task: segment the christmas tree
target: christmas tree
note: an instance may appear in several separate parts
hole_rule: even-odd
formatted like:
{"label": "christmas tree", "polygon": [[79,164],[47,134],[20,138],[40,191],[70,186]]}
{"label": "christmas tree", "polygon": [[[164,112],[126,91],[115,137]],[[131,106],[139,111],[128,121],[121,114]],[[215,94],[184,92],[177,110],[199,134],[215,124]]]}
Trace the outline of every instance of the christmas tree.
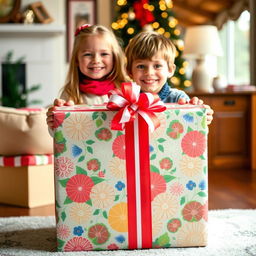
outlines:
{"label": "christmas tree", "polygon": [[117,0],[115,12],[118,14],[115,20],[112,24],[112,28],[117,37],[123,41],[123,47],[125,48],[131,38],[141,31],[149,30],[153,30],[172,40],[176,47],[176,56],[175,60],[176,70],[173,77],[170,80],[171,86],[181,89],[185,89],[191,86],[191,82],[186,78],[185,71],[188,62],[181,57],[184,46],[183,41],[181,38],[181,31],[178,27],[178,22],[172,10],[173,4],[171,0]]}

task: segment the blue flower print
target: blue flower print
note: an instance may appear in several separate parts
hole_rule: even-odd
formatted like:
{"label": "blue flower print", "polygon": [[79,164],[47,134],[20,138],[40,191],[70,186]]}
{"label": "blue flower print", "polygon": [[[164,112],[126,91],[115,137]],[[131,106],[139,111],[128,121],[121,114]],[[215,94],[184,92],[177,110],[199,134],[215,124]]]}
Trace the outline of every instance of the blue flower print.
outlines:
{"label": "blue flower print", "polygon": [[125,241],[125,237],[122,235],[118,235],[120,236],[115,237],[116,241],[120,243],[123,243]]}
{"label": "blue flower print", "polygon": [[81,236],[84,232],[82,226],[76,226],[78,227],[74,227],[73,234],[79,236]]}
{"label": "blue flower print", "polygon": [[154,151],[154,148],[151,144],[149,147],[149,151],[150,153]]}
{"label": "blue flower print", "polygon": [[205,180],[203,180],[199,183],[199,187],[201,190],[205,190],[206,188],[206,184]]}
{"label": "blue flower print", "polygon": [[82,149],[76,145],[73,145],[72,148],[72,153],[73,157],[76,157],[82,153]]}
{"label": "blue flower print", "polygon": [[191,123],[194,121],[194,116],[190,113],[186,113],[188,114],[183,115],[184,120]]}
{"label": "blue flower print", "polygon": [[192,190],[193,190],[194,187],[196,187],[196,183],[190,180],[186,185],[187,189]]}
{"label": "blue flower print", "polygon": [[123,188],[125,188],[125,184],[122,182],[120,181],[119,180],[115,186],[118,191],[122,191]]}

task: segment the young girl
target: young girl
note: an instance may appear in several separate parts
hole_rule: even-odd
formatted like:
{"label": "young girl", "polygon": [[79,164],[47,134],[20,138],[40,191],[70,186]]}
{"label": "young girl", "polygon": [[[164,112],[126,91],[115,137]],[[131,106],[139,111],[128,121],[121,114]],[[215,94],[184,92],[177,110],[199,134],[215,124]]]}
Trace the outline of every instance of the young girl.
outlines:
{"label": "young girl", "polygon": [[[99,25],[92,25],[84,24],[76,30],[73,50],[66,81],[61,94],[60,99],[55,99],[54,106],[58,106],[80,104],[86,104],[90,105],[97,104],[101,104],[107,102],[108,98],[107,94],[112,89],[120,86],[121,83],[127,81],[124,61],[125,59],[124,54],[114,34],[110,30],[103,26]],[[50,107],[47,113],[47,123],[49,128],[53,128],[53,113],[54,107]]]}

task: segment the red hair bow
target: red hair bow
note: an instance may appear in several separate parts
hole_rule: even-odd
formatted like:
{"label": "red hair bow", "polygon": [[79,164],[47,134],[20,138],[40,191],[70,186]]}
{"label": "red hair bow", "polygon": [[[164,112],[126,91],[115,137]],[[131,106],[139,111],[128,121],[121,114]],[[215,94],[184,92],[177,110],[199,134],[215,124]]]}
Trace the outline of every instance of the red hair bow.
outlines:
{"label": "red hair bow", "polygon": [[76,29],[75,34],[76,37],[81,31],[82,30],[91,26],[90,24],[84,24],[82,25]]}

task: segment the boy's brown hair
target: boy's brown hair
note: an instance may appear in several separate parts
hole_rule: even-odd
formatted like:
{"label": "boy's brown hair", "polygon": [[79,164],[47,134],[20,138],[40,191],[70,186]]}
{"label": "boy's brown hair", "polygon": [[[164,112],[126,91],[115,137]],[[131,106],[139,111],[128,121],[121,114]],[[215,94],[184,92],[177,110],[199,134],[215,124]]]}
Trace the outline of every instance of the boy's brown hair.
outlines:
{"label": "boy's brown hair", "polygon": [[160,34],[156,32],[150,31],[145,31],[138,34],[132,39],[130,41],[128,45],[125,50],[126,57],[127,59],[127,63],[126,67],[128,74],[131,74],[132,64],[134,60],[141,59],[151,59],[154,55],[158,54],[162,54],[163,58],[166,60],[169,67],[174,64],[176,49],[174,45],[171,40]]}

